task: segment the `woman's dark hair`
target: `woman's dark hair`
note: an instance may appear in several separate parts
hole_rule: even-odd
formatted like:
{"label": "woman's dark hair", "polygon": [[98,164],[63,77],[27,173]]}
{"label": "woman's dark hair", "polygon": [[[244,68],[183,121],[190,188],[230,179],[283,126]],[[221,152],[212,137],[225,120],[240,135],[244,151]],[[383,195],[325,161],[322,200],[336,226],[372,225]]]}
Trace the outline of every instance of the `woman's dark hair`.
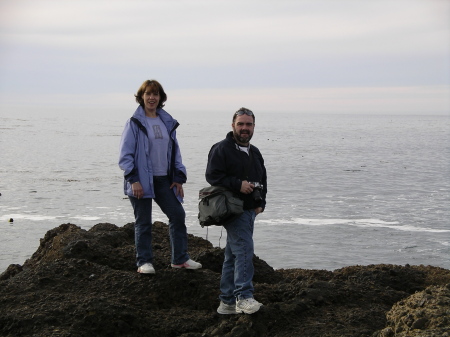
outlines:
{"label": "woman's dark hair", "polygon": [[162,86],[158,81],[154,80],[147,80],[143,82],[143,83],[140,87],[135,95],[134,95],[136,99],[136,102],[143,107],[145,106],[142,96],[146,90],[147,90],[155,94],[159,93],[160,97],[160,100],[158,104],[157,108],[162,108],[166,104],[164,104],[167,100],[167,96]]}

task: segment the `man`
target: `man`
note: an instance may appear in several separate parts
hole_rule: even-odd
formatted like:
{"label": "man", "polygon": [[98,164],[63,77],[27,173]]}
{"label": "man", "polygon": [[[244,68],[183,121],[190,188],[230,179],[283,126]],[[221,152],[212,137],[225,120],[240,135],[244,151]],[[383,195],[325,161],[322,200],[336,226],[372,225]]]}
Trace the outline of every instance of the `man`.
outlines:
{"label": "man", "polygon": [[266,203],[267,181],[266,171],[261,153],[255,146],[249,144],[253,135],[255,126],[255,117],[252,111],[242,107],[233,115],[232,124],[232,129],[222,141],[212,146],[208,156],[208,162],[205,175],[207,182],[214,186],[223,186],[238,193],[244,202],[244,213],[234,220],[224,225],[227,232],[227,241],[220,285],[221,293],[219,297],[221,302],[217,310],[218,314],[231,314],[244,313],[251,314],[258,311],[262,305],[252,297],[254,290],[252,281],[254,273],[253,260],[254,251],[253,238],[254,221],[257,215],[264,211]]}

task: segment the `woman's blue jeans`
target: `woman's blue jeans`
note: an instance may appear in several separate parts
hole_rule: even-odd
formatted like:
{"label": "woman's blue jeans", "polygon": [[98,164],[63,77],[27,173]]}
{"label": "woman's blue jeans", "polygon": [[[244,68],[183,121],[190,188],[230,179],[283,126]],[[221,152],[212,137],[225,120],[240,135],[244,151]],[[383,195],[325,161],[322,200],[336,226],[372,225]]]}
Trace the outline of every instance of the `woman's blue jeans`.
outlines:
{"label": "woman's blue jeans", "polygon": [[256,215],[255,210],[246,210],[239,218],[224,226],[227,232],[227,242],[225,250],[225,257],[222,269],[222,274],[220,284],[221,293],[219,297],[221,301],[227,304],[233,304],[238,300],[253,297],[254,288],[252,281],[254,273],[253,259],[254,251],[253,237],[254,223]]}
{"label": "woman's blue jeans", "polygon": [[[188,239],[185,221],[186,214],[183,207],[170,187],[171,183],[167,176],[160,177],[156,176],[153,180],[155,196],[154,200],[169,219],[169,230],[170,236],[172,264],[181,264],[185,262],[189,259],[187,243]],[[135,239],[137,267],[147,263],[153,263],[152,238],[152,198],[147,198],[139,199],[130,196],[129,198],[134,210],[135,220]]]}

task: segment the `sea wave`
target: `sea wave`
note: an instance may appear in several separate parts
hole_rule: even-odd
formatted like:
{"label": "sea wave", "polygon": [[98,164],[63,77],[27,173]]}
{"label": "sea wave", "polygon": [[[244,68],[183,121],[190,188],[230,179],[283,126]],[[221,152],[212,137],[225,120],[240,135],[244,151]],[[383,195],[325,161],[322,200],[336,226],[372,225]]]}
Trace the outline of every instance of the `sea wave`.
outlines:
{"label": "sea wave", "polygon": [[60,219],[63,221],[77,220],[86,221],[92,221],[101,220],[101,217],[97,216],[78,215],[72,216],[53,216],[34,214],[20,214],[11,214],[0,216],[0,221],[8,221],[11,219],[14,221],[18,220],[41,221],[50,221]]}
{"label": "sea wave", "polygon": [[58,218],[55,216],[33,215],[35,214],[9,214],[7,215],[0,216],[0,221],[9,221],[9,219],[14,219],[12,220],[18,219],[36,221],[43,221],[54,220]]}
{"label": "sea wave", "polygon": [[403,225],[396,221],[386,221],[378,219],[331,219],[323,218],[325,219],[315,218],[294,218],[292,219],[282,219],[260,220],[258,222],[270,225],[291,224],[309,226],[320,226],[341,225],[354,226],[368,228],[370,227],[375,228],[387,228],[400,231],[421,232],[444,233],[450,232],[450,230],[415,226],[411,225]]}

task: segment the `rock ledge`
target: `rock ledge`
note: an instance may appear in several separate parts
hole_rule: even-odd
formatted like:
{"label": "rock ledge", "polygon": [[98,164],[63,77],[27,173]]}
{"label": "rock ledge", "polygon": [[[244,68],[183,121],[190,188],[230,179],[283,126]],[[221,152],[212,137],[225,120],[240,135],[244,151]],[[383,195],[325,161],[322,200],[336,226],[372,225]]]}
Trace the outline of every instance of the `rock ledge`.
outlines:
{"label": "rock ledge", "polygon": [[252,315],[233,315],[225,316],[217,314],[220,274],[224,251],[201,238],[189,235],[189,250],[192,257],[203,264],[203,269],[194,271],[170,268],[170,245],[167,225],[156,221],[153,228],[156,276],[145,276],[137,273],[134,263],[134,229],[132,223],[121,227],[105,223],[97,225],[87,231],[73,224],[63,224],[47,232],[38,249],[23,265],[11,265],[0,276],[0,336],[180,336],[184,337],[229,336],[292,336],[363,337],[450,336],[450,270],[428,266],[371,265],[347,267],[333,271],[296,269],[275,270],[264,261],[255,256],[255,297],[265,305],[260,311]]}

